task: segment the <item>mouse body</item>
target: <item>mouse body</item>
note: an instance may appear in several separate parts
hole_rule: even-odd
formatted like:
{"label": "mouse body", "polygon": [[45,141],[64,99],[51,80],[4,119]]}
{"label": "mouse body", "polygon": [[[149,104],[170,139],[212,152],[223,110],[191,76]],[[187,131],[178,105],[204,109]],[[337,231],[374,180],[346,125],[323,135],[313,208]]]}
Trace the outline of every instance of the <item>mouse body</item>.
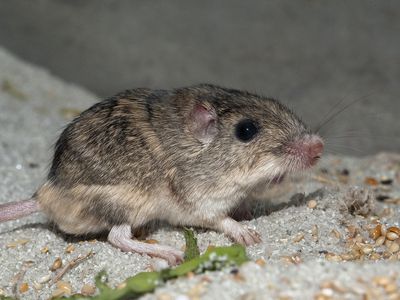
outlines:
{"label": "mouse body", "polygon": [[[163,258],[171,264],[179,263],[183,257],[182,251],[164,245],[148,244],[132,239],[131,230],[154,220],[164,220],[173,225],[203,227],[223,232],[236,242],[247,245],[260,242],[260,235],[230,218],[230,214],[256,186],[278,181],[288,173],[309,168],[317,162],[323,151],[323,140],[313,133],[307,127],[293,112],[276,100],[237,90],[224,88],[208,84],[202,84],[190,87],[171,90],[134,89],[126,91],[96,104],[83,112],[66,127],[56,143],[54,156],[47,180],[21,208],[8,205],[8,211],[27,212],[41,210],[65,233],[80,235],[108,230],[110,243],[125,251],[133,251]],[[0,221],[5,213],[4,206],[0,211]]]}

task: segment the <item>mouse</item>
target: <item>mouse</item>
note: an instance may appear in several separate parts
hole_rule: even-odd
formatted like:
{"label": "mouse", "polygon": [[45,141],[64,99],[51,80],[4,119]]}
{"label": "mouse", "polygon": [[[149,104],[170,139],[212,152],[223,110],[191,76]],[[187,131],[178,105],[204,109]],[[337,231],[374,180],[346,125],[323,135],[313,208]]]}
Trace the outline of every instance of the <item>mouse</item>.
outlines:
{"label": "mouse", "polygon": [[323,139],[311,131],[293,111],[275,99],[236,89],[226,88],[211,84],[200,84],[168,90],[141,88],[127,90],[93,105],[74,119],[64,128],[55,145],[54,155],[47,178],[29,200],[8,203],[0,205],[0,222],[16,219],[40,211],[63,232],[74,235],[92,234],[108,231],[107,240],[114,246],[124,251],[134,252],[164,259],[172,266],[183,261],[183,252],[167,245],[145,243],[134,238],[131,231],[155,220],[163,220],[174,226],[189,226],[205,228],[224,233],[235,242],[248,246],[261,242],[260,233],[234,220],[230,215],[255,188],[279,182],[288,174],[308,169],[315,165],[321,157],[324,146]]}

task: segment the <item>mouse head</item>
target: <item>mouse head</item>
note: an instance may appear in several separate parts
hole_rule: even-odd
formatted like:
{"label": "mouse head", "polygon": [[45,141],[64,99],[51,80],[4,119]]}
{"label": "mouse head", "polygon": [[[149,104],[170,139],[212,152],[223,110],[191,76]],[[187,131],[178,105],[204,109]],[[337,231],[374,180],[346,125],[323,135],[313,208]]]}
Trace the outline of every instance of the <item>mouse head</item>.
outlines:
{"label": "mouse head", "polygon": [[240,176],[242,180],[247,180],[251,183],[264,179],[275,181],[283,177],[286,173],[310,168],[318,162],[323,150],[323,142],[321,138],[311,132],[301,120],[290,110],[278,101],[241,91],[222,88],[210,85],[202,85],[191,89],[191,98],[194,99],[186,116],[187,129],[190,134],[198,143],[203,157],[211,157],[206,163],[224,172],[234,172]]}

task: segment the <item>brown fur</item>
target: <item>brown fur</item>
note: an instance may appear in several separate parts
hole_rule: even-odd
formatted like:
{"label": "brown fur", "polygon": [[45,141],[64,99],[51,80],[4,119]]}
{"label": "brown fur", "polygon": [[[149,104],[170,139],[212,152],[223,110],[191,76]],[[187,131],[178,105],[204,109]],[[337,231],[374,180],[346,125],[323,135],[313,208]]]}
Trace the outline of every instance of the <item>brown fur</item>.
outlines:
{"label": "brown fur", "polygon": [[[241,91],[226,89],[211,85],[199,85],[170,91],[143,89],[130,90],[98,103],[84,112],[67,126],[57,142],[54,158],[47,182],[37,192],[35,196],[43,210],[63,231],[74,234],[81,234],[101,231],[122,224],[129,224],[135,228],[155,219],[163,219],[173,224],[203,226],[216,228],[216,220],[222,220],[260,181],[267,181],[288,171],[290,166],[285,167],[285,144],[308,133],[306,127],[292,112],[277,101]],[[206,142],[198,139],[193,131],[193,107],[200,104],[212,111],[216,119],[216,135]],[[234,132],[235,125],[241,120],[248,118],[258,122],[260,131],[256,138],[247,144],[236,139]]]}

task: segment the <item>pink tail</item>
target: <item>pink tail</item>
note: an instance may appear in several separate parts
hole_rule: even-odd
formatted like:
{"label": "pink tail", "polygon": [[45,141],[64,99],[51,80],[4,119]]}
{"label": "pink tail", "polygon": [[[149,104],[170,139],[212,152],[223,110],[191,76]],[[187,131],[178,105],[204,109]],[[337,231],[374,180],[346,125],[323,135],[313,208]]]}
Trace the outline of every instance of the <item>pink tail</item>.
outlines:
{"label": "pink tail", "polygon": [[31,198],[32,199],[16,202],[6,203],[0,205],[0,223],[5,221],[14,220],[31,214],[40,210],[39,206],[36,200]]}

